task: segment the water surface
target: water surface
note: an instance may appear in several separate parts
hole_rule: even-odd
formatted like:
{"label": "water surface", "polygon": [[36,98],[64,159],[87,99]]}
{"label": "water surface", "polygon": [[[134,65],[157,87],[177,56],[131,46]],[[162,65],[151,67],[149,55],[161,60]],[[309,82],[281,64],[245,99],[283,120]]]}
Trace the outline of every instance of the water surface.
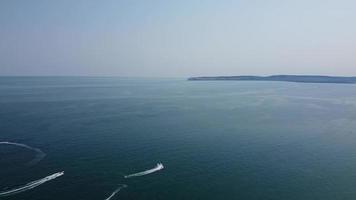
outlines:
{"label": "water surface", "polygon": [[[27,149],[10,146],[0,146],[0,189],[15,187],[60,171],[65,171],[65,175],[31,190],[3,199],[24,200],[104,200],[121,184],[129,185],[118,193],[115,199],[140,200],[169,200],[266,199],[281,200],[290,199],[351,200],[356,198],[356,85],[338,84],[316,84],[273,82],[193,82],[182,79],[105,78],[95,77],[1,77],[0,82],[0,140],[26,144],[42,150],[47,156],[33,166],[25,165],[35,154]],[[125,180],[124,175],[152,168],[160,161],[166,168],[156,173]]]}

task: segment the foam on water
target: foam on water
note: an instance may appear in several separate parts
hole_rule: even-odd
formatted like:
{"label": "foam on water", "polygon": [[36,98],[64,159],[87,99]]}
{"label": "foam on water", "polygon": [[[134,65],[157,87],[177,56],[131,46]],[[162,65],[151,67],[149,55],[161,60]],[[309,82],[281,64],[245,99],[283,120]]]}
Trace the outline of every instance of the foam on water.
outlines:
{"label": "foam on water", "polygon": [[[25,185],[21,186],[11,189],[3,191],[0,191],[0,197],[8,196],[16,194],[30,190],[52,180],[64,175],[64,172],[62,171],[45,177],[41,179],[30,182]],[[45,157],[46,155],[44,152],[37,148],[32,147],[25,144],[5,141],[1,141],[0,145],[12,145],[28,149],[33,151],[37,153],[36,154],[35,156],[32,160],[27,163],[27,165],[33,165],[37,163]],[[132,174],[126,175],[125,174],[124,178],[128,178],[147,175],[163,169],[164,167],[162,163],[158,163],[154,168],[144,171]],[[119,187],[114,190],[105,200],[110,200],[119,192],[124,188],[128,187],[128,186],[124,184],[120,184]]]}
{"label": "foam on water", "polygon": [[22,186],[12,189],[6,191],[0,192],[0,197],[7,196],[19,193],[24,192],[28,190],[32,189],[41,185],[47,182],[57,178],[58,177],[62,176],[64,174],[63,170],[62,172],[58,172],[54,174],[48,176],[38,180],[36,180],[26,184],[27,185]]}
{"label": "foam on water", "polygon": [[30,161],[27,163],[25,164],[30,166],[33,165],[34,165],[43,159],[46,155],[44,152],[37,148],[32,147],[25,144],[11,142],[3,141],[4,142],[0,142],[0,145],[12,145],[28,149],[33,151],[37,153],[36,154],[34,158]]}
{"label": "foam on water", "polygon": [[145,171],[132,174],[128,175],[125,175],[124,178],[129,178],[134,177],[147,175],[163,169],[164,167],[162,163],[158,163],[156,166],[156,167],[153,168]]}
{"label": "foam on water", "polygon": [[127,187],[128,186],[124,184],[120,184],[118,188],[113,192],[112,193],[110,196],[105,199],[105,200],[109,200],[113,198],[120,190]]}

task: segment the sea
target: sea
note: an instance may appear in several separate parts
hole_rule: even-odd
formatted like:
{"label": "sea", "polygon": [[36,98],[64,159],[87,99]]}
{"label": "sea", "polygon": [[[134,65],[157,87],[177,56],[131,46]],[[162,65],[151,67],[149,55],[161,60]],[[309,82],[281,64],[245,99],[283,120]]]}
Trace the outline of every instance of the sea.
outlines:
{"label": "sea", "polygon": [[0,77],[0,194],[10,190],[10,195],[0,195],[0,199],[18,200],[225,200],[356,200],[356,84],[328,84],[254,81],[188,81],[184,78],[133,78],[111,77]]}

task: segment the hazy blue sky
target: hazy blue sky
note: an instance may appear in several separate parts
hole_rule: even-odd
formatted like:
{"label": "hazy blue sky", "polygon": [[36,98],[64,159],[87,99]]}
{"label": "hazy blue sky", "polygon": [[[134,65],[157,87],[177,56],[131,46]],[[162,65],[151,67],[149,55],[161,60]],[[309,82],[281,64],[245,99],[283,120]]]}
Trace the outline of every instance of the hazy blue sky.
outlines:
{"label": "hazy blue sky", "polygon": [[217,0],[213,1],[177,0],[164,0],[160,1],[148,0],[137,1],[133,0],[122,1],[118,0],[101,1],[81,0],[0,0],[0,75],[102,75],[125,76],[182,76],[205,75],[233,75],[254,74],[258,75],[275,74],[309,74],[356,75],[356,0]]}

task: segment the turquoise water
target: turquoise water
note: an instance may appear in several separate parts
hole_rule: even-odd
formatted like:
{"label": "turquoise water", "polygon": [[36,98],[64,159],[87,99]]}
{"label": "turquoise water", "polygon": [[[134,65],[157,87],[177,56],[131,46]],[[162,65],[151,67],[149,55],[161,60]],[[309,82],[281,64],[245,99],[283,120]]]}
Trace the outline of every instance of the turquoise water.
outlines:
{"label": "turquoise water", "polygon": [[[29,149],[0,144],[0,191],[10,189],[61,171],[65,174],[36,188],[3,199],[28,200],[104,200],[121,184],[127,184],[113,199],[132,200],[175,200],[190,199],[194,200],[257,199],[290,200],[299,199],[342,200],[356,199],[356,85],[338,84],[314,84],[275,82],[194,82],[178,79],[101,78],[97,77],[1,77],[0,82],[0,140],[21,143],[38,148],[47,155],[35,165],[25,165],[36,155]],[[155,166],[160,161],[166,167],[160,171],[144,176],[126,179],[124,175],[146,170]]]}

